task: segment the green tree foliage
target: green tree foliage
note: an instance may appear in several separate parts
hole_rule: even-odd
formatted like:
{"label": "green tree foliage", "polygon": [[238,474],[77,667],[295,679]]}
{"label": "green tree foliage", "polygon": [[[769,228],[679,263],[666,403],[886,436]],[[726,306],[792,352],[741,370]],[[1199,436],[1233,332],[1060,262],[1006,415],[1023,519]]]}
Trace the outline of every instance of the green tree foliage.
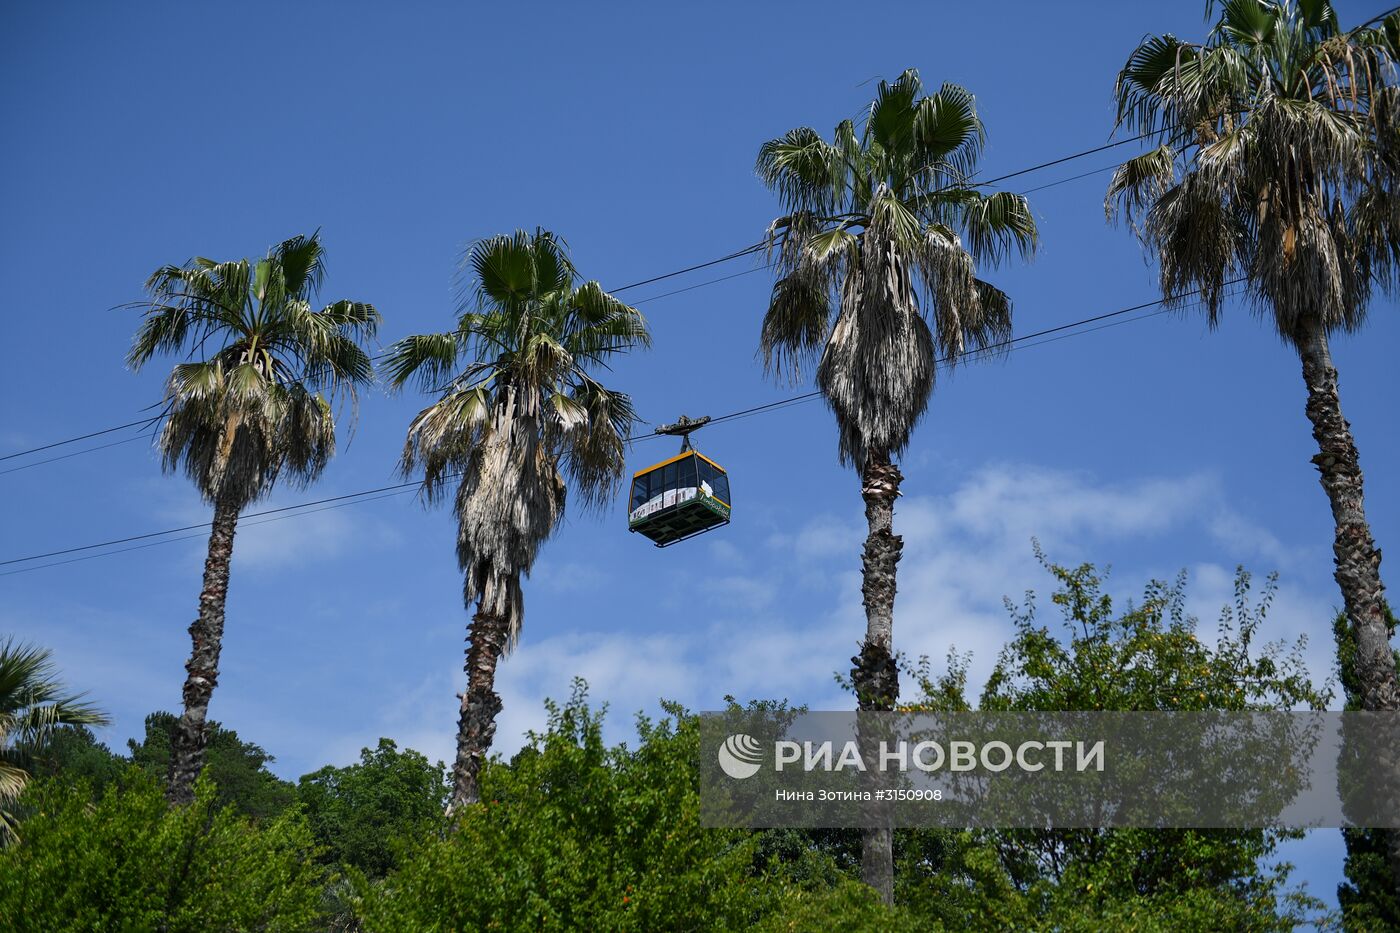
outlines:
{"label": "green tree foliage", "polygon": [[868,933],[873,930],[882,933],[924,933],[942,930],[941,926],[930,926],[904,909],[885,905],[876,891],[868,885],[840,876],[828,887],[790,889],[775,901],[775,906],[751,928],[760,933]]}
{"label": "green tree foliage", "polygon": [[[757,836],[743,831],[702,829],[699,825],[698,778],[694,763],[699,752],[698,720],[672,704],[660,722],[638,717],[638,747],[604,745],[601,714],[590,710],[580,681],[566,705],[548,704],[548,727],[508,763],[494,761],[483,771],[482,806],[463,810],[456,833],[423,841],[381,885],[360,881],[358,909],[367,930],[444,929],[593,929],[615,931],[746,929],[760,922],[807,918],[801,926],[769,925],[765,929],[894,929],[894,915],[856,884],[808,851],[797,871],[759,864]],[[840,927],[829,911],[848,906],[851,923]]]}
{"label": "green tree foliage", "polygon": [[626,473],[625,443],[636,417],[630,397],[596,381],[620,353],[650,345],[647,325],[640,313],[579,275],[563,240],[546,230],[479,240],[468,252],[457,324],[451,332],[408,336],[389,347],[383,367],[393,388],[412,381],[440,397],[411,421],[401,463],[405,476],[422,471],[425,498],[440,501],[456,479],[457,557],[464,576],[464,601],[473,618],[468,628],[467,687],[462,696],[450,808],[454,810],[481,800],[478,773],[488,755],[502,703],[494,688],[497,665],[518,641],[524,620],[523,578],[528,577],[540,548],[562,522],[567,497],[576,509],[602,508],[614,498]]}
{"label": "green tree foliage", "polygon": [[0,927],[18,933],[57,933],[61,931],[108,931],[317,930],[326,872],[317,864],[310,830],[298,813],[290,812],[258,825],[219,805],[211,783],[201,780],[193,805],[171,809],[156,780],[133,768],[119,786],[110,788],[94,803],[88,786],[39,780],[24,796],[31,812],[23,826],[23,842],[0,852]]}
{"label": "green tree foliage", "polygon": [[10,809],[28,783],[36,754],[42,752],[57,732],[72,726],[106,724],[108,717],[80,695],[69,694],[59,678],[49,650],[6,638],[0,639],[0,845],[15,838],[15,819]]}
{"label": "green tree foliage", "polygon": [[[1288,866],[1260,867],[1288,834],[1269,831],[1112,829],[964,833],[938,870],[903,879],[901,898],[918,911],[960,928],[1091,929],[1126,926],[1138,929],[1286,929],[1314,902],[1286,888]],[[1101,573],[1088,563],[1072,569],[1050,563],[1037,548],[1037,554],[1058,585],[1051,599],[1063,618],[1059,633],[1039,623],[1033,593],[1021,607],[1010,607],[1015,628],[982,692],[978,706],[984,710],[1031,711],[1046,710],[1168,711],[1324,708],[1330,695],[1311,686],[1302,656],[1306,641],[1260,643],[1260,633],[1275,590],[1271,576],[1257,602],[1251,600],[1251,575],[1237,571],[1234,603],[1222,610],[1213,644],[1200,636],[1198,621],[1185,611],[1185,574],[1173,584],[1152,580],[1139,601],[1117,608]],[[935,677],[925,659],[913,672],[924,694],[913,708],[966,709],[966,658],[952,654],[946,671]]]}
{"label": "green tree foliage", "polygon": [[395,865],[398,846],[403,838],[429,836],[440,830],[447,793],[443,764],[431,764],[426,757],[410,749],[400,752],[393,740],[381,738],[376,749],[362,748],[360,762],[340,768],[329,765],[300,779],[296,792],[317,842],[323,847],[322,860],[330,864],[354,867],[371,877],[382,877]]}
{"label": "green tree foliage", "polygon": [[173,803],[188,803],[204,763],[208,707],[217,681],[234,539],[240,513],[247,505],[269,494],[279,479],[307,487],[319,477],[334,454],[336,435],[335,401],[355,401],[359,389],[373,381],[373,364],[363,344],[373,339],[381,317],[372,304],[342,299],[316,310],[314,303],[325,275],[325,254],[318,233],[285,239],[259,260],[216,261],[198,256],[182,266],[165,265],[147,280],[148,300],[137,304],[144,312],[126,361],[137,370],[159,355],[182,358],[171,370],[161,408],[158,445],[166,471],[183,470],[214,510],[196,621],[189,629],[192,645],[183,692],[183,713],[172,736],[168,792]]}
{"label": "green tree foliage", "polygon": [[[760,348],[768,371],[800,378],[802,365],[815,363],[816,385],[838,421],[840,460],[860,472],[868,533],[861,560],[867,630],[852,671],[860,710],[889,710],[900,692],[893,643],[893,616],[901,538],[893,532],[894,505],[903,476],[895,463],[929,404],[939,362],[949,366],[964,355],[990,349],[1011,334],[1010,297],[976,275],[979,266],[994,266],[1012,249],[1028,257],[1038,240],[1034,218],[1024,197],[973,184],[986,135],[971,92],[950,83],[931,93],[913,68],[891,84],[882,80],[862,122],[841,121],[829,142],[810,127],[798,127],[762,145],[755,168],[765,184],[779,196],[784,214],[771,223],[766,240],[777,275],[760,333]],[[893,898],[893,843],[888,829],[870,829],[864,834],[863,875],[888,904]]]}
{"label": "green tree foliage", "polygon": [[[1400,929],[1400,906],[1387,862],[1386,840],[1381,829],[1342,829],[1346,850],[1344,870],[1346,880],[1337,887],[1344,929],[1348,931],[1373,931]],[[1343,611],[1334,618],[1333,631],[1337,654],[1339,678],[1348,710],[1361,709],[1361,686],[1355,663],[1356,638]],[[1388,605],[1386,611],[1388,637],[1393,638],[1397,621]],[[1400,652],[1396,652],[1397,666],[1400,666]]]}
{"label": "green tree foliage", "polygon": [[123,775],[130,763],[126,758],[113,752],[87,728],[79,726],[54,731],[45,747],[35,754],[33,772],[35,777],[61,777],[67,783],[85,782],[93,791],[99,794]]}
{"label": "green tree foliage", "polygon": [[745,833],[699,831],[697,779],[693,762],[698,752],[698,729],[694,719],[639,720],[640,748],[604,745],[601,714],[590,712],[580,685],[567,705],[549,704],[548,730],[531,741],[508,765],[495,762],[483,772],[482,806],[463,810],[456,834],[424,842],[376,894],[360,901],[369,930],[427,929],[580,929],[647,930],[746,926],[766,896],[745,874],[753,854]]}
{"label": "green tree foliage", "polygon": [[[894,833],[895,906],[886,906],[861,878],[860,830],[710,830],[699,826],[697,718],[670,704],[660,722],[640,717],[636,746],[604,744],[601,721],[579,684],[568,703],[548,705],[548,727],[507,763],[496,758],[482,771],[482,805],[463,809],[456,829],[440,813],[448,789],[440,766],[385,739],[353,765],[308,773],[295,791],[301,807],[266,806],[267,791],[289,792],[266,771],[268,753],[225,729],[213,728],[209,763],[195,808],[166,810],[157,785],[174,716],[156,713],[132,753],[137,764],[96,799],[80,777],[108,773],[111,757],[89,734],[75,731],[53,750],[58,780],[44,780],[30,793],[24,844],[0,856],[0,929],[150,929],[170,917],[167,929],[266,927],[273,930],[309,924],[376,931],[480,929],[1037,930],[1271,930],[1291,928],[1319,905],[1288,886],[1288,865],[1268,865],[1283,834],[1254,831],[1129,830],[1056,832],[913,830]],[[1095,567],[1062,568],[1042,559],[1053,578],[1061,625],[1041,623],[1034,595],[1012,610],[1014,631],[981,692],[969,691],[968,659],[952,651],[945,667],[905,664],[921,695],[911,708],[938,710],[993,710],[1181,710],[1320,707],[1330,698],[1310,684],[1301,662],[1302,644],[1263,640],[1273,580],[1258,594],[1244,571],[1212,637],[1186,612],[1184,581],[1148,583],[1140,599],[1120,605]],[[1384,852],[1360,836],[1348,868],[1355,895],[1341,894],[1350,930],[1384,929],[1389,920],[1356,907],[1385,886]],[[29,927],[6,921],[43,900]],[[204,904],[190,891],[206,887],[215,903]],[[751,703],[781,716],[785,703]],[[221,773],[233,790],[215,789]]]}
{"label": "green tree foliage", "polygon": [[[260,819],[278,815],[296,802],[295,786],[282,780],[266,768],[275,758],[258,745],[242,740],[234,730],[224,728],[217,722],[209,720],[206,724],[208,741],[205,750],[205,773],[214,785],[218,805],[231,805],[241,814]],[[145,736],[141,742],[128,740],[131,762],[154,776],[163,777],[168,773],[172,738],[179,718],[168,712],[159,711],[146,716]]]}

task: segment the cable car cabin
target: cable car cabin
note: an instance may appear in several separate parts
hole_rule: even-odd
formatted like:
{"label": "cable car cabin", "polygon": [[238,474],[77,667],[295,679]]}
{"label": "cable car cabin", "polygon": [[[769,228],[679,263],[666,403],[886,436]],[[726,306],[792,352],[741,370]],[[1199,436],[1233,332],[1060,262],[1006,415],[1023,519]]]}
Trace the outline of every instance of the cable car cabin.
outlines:
{"label": "cable car cabin", "polygon": [[713,461],[693,450],[687,450],[674,457],[635,473],[629,503],[629,531],[642,533],[660,548],[730,523],[731,510],[729,482],[725,470]]}

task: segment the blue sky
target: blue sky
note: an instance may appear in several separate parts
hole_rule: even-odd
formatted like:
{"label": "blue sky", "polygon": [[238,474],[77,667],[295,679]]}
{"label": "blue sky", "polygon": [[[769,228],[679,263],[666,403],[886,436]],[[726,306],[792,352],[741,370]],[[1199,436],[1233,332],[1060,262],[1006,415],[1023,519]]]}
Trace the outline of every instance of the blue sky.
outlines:
{"label": "blue sky", "polygon": [[[121,361],[137,316],[110,308],[136,298],[151,269],[192,256],[240,257],[319,226],[330,257],[325,297],[371,300],[384,312],[383,340],[449,326],[455,263],[472,239],[537,224],[564,235],[583,274],[611,288],[716,257],[757,241],[777,207],[751,170],[759,143],[801,124],[827,132],[871,99],[874,80],[917,66],[928,83],[959,82],[975,92],[989,135],[984,171],[996,176],[1109,141],[1113,75],[1144,32],[1204,33],[1201,1],[1172,4],[884,4],[855,18],[840,4],[570,5],[363,4],[121,5],[7,4],[0,12],[0,266],[8,349],[0,374],[0,454],[124,422],[160,397],[161,368],[130,374]],[[1001,599],[1049,584],[1030,552],[1034,535],[1057,561],[1112,563],[1118,592],[1189,569],[1192,605],[1211,630],[1237,564],[1282,575],[1269,636],[1311,635],[1310,658],[1319,681],[1331,674],[1329,620],[1340,599],[1331,578],[1330,516],[1315,474],[1297,358],[1238,302],[1215,333],[1196,315],[1161,315],[1024,350],[946,375],[903,463],[907,480],[895,523],[907,539],[895,628],[897,646],[913,655],[973,650],[974,683],[1011,629]],[[574,515],[545,550],[528,588],[524,640],[500,671],[505,707],[496,747],[507,753],[578,674],[610,705],[616,737],[662,696],[710,709],[726,694],[846,707],[830,675],[846,668],[862,631],[858,578],[862,518],[856,477],[836,464],[834,424],[818,402],[715,426],[696,443],[732,471],[736,521],[717,533],[662,552],[626,532],[621,502],[601,516]],[[276,771],[291,779],[384,736],[450,758],[465,622],[449,517],[401,496],[241,530],[237,543],[221,681],[210,713],[278,756]],[[0,629],[52,647],[71,683],[89,690],[117,719],[103,737],[119,748],[153,708],[177,709],[205,542],[200,538],[0,578]],[[649,423],[732,412],[809,390],[767,382],[753,356],[769,278],[748,259],[624,293],[650,317],[656,345],[612,373]],[[147,444],[136,442],[1,475],[0,560],[202,521],[208,514],[183,478],[163,476]],[[1019,334],[1154,299],[1155,274],[1128,233],[1104,223],[1102,173],[1030,194],[1044,240],[1036,261],[985,272],[1014,297]],[[1400,539],[1400,380],[1395,303],[1379,301],[1364,335],[1336,340],[1344,404],[1361,449],[1371,519],[1380,545]],[[313,491],[278,490],[264,508],[391,484],[404,429],[422,397],[365,396],[354,436]],[[1340,866],[1338,834],[1326,831],[1289,850],[1318,894],[1330,898]],[[1009,181],[1019,191],[1111,165],[1126,147]],[[635,445],[638,466],[671,454],[668,438]],[[1344,24],[1374,14],[1369,5],[1340,3]],[[738,272],[749,274],[668,297],[648,298]]]}

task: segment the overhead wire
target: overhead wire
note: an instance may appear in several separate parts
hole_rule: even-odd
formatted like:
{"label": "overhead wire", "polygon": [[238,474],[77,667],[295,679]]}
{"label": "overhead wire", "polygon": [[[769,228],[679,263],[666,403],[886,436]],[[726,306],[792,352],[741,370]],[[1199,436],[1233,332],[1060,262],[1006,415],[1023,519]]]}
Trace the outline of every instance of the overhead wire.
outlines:
{"label": "overhead wire", "polygon": [[[985,186],[1048,168],[1147,138],[1154,134],[1142,134],[1071,154],[986,180],[968,182],[973,187]],[[757,243],[735,251],[721,257],[627,284],[608,290],[613,294],[666,280],[757,253],[765,249],[765,243]],[[154,424],[160,420],[160,415],[152,418],[134,421],[1,455],[0,462],[25,456],[138,426]],[[759,266],[754,268],[669,292],[644,298],[634,304],[649,302],[759,271],[768,266]],[[1104,168],[1020,192],[1025,194],[1062,184],[1108,170]],[[114,444],[89,448],[85,453],[103,449]],[[374,359],[382,359],[385,354],[378,354]],[[55,457],[50,462],[68,457]]]}
{"label": "overhead wire", "polygon": [[[123,548],[56,561],[19,569],[0,572],[0,577],[90,560],[181,541],[206,538],[201,532],[139,544]],[[350,506],[404,495],[412,490],[401,489],[396,491],[338,503],[317,508],[306,508],[315,503],[306,503],[299,507],[305,510],[254,521],[240,520],[239,527],[256,526]]]}
{"label": "overhead wire", "polygon": [[[1156,299],[1047,328],[974,350],[965,355],[971,360],[987,357],[1003,350],[1025,349],[1151,317],[1173,310],[1169,299]],[[316,506],[337,507],[361,501],[372,501],[367,497],[384,498],[403,493],[422,484],[415,480],[247,514],[242,518],[251,519],[277,515],[292,519]],[[0,568],[25,563],[158,538],[170,541],[185,539],[166,536],[208,528],[212,522],[203,522],[190,525],[2,560]],[[720,424],[793,406],[820,397],[821,391],[813,391],[713,417],[709,424]],[[77,561],[73,559],[0,572],[1,577]],[[654,431],[629,438],[629,443],[664,436]],[[89,555],[95,557],[135,550],[148,544]],[[1151,308],[1160,308],[1156,312],[1122,320],[1113,320]],[[948,367],[955,361],[945,357],[935,361],[936,365]],[[1243,283],[1244,277],[1222,283],[1227,288]],[[459,474],[448,474],[443,479],[455,479]],[[1091,323],[1101,326],[1080,330]]]}
{"label": "overhead wire", "polygon": [[[1020,343],[1090,324],[1119,317],[1149,308],[1171,304],[1167,298],[1151,301],[1045,329],[980,348],[965,355],[957,362],[971,362]],[[814,399],[821,395],[819,389],[795,396],[712,418],[710,424],[716,424]],[[1228,287],[1245,282],[1244,277],[1224,282],[1222,287]],[[946,366],[953,362],[947,358],[938,358],[934,365]],[[660,436],[654,433],[634,437],[630,440],[636,441]],[[1104,328],[1091,328],[1081,333],[1088,333]],[[1076,331],[1065,336],[1075,336],[1082,332]],[[1164,307],[1163,312],[1173,309]]]}
{"label": "overhead wire", "polygon": [[[0,561],[0,567],[93,550],[101,553],[0,572],[1,577],[202,536],[188,535],[172,539],[170,535],[208,528],[212,523],[207,522]],[[965,354],[965,361],[980,359],[1004,349],[1023,349],[1166,313],[1167,306],[1153,313],[1081,330],[1086,325],[1169,304],[1165,299],[1158,299],[1019,336]],[[244,519],[264,518],[253,525],[403,494],[420,483],[413,481],[247,514]],[[820,397],[818,390],[714,417],[710,424],[720,424],[790,407]],[[757,244],[724,256],[610,290],[616,292],[651,284],[759,252],[765,245]],[[2,456],[2,461],[137,426],[148,426],[159,420],[156,416]],[[1144,138],[1140,136],[1111,143],[978,183],[984,185],[1026,174]],[[772,268],[766,264],[638,300],[639,305]],[[143,439],[144,434],[1,471],[1,475]],[[1116,168],[1117,163],[1028,189],[1023,194],[1050,188]],[[655,431],[629,438],[629,443],[662,436]],[[138,541],[145,543],[115,550],[100,550]],[[946,366],[953,361],[940,357],[935,365]],[[1244,280],[1237,279],[1224,284],[1229,287]],[[1056,334],[1062,334],[1049,340],[1037,339]]]}
{"label": "overhead wire", "polygon": [[69,453],[47,458],[11,468],[0,470],[0,476],[26,470],[43,465],[64,460],[105,449],[147,439],[149,435],[139,434],[138,435],[100,445],[93,446]]}
{"label": "overhead wire", "polygon": [[[1025,349],[1160,315],[1175,310],[1167,299],[1157,299],[1044,329],[969,352],[965,359],[971,362],[1000,352]],[[189,525],[0,561],[2,567],[144,541],[150,544],[108,551],[82,558],[54,562],[0,572],[1,577],[136,549],[195,536],[172,538],[166,536],[209,528],[211,521]],[[278,515],[288,518],[345,505],[403,494],[422,483],[415,480],[246,514],[243,520]],[[725,423],[790,407],[820,397],[821,391],[813,391],[711,418],[710,425]],[[629,438],[629,443],[664,436],[654,431]],[[1124,316],[1150,308],[1160,309],[1131,319]],[[1227,288],[1245,282],[1244,277],[1222,283]],[[935,365],[947,367],[955,361],[939,357]],[[453,479],[461,474],[448,474],[442,479]],[[1100,326],[1083,329],[1088,323]]]}

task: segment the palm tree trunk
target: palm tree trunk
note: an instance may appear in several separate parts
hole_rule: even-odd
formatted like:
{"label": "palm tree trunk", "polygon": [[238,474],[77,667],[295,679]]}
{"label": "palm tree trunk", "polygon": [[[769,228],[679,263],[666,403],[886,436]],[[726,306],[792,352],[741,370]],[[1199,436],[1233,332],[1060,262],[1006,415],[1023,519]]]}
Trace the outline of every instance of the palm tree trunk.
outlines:
{"label": "palm tree trunk", "polygon": [[[867,632],[859,655],[853,658],[852,681],[857,693],[858,709],[862,711],[889,711],[898,695],[898,673],[893,653],[892,638],[893,609],[896,592],[896,571],[902,548],[902,539],[892,532],[894,502],[898,495],[902,475],[886,454],[871,456],[862,474],[862,496],[865,501],[868,533],[862,557],[863,584],[862,589],[867,622]],[[893,903],[893,866],[892,833],[889,828],[867,827],[862,834],[862,877],[879,895],[885,903]]]}
{"label": "palm tree trunk", "polygon": [[[1335,578],[1342,593],[1345,611],[1356,640],[1355,668],[1363,711],[1400,711],[1400,689],[1397,685],[1394,651],[1389,640],[1383,585],[1379,573],[1381,554],[1375,546],[1364,508],[1363,475],[1351,430],[1341,411],[1336,370],[1332,361],[1326,330],[1316,318],[1301,323],[1296,339],[1308,394],[1306,410],[1320,452],[1311,459],[1319,470],[1321,483],[1328,496],[1335,524],[1334,544]],[[1396,888],[1400,891],[1400,832],[1383,830],[1389,864]],[[1391,761],[1392,768],[1400,768],[1400,761]]]}
{"label": "palm tree trunk", "polygon": [[478,609],[469,628],[465,669],[468,679],[467,689],[461,696],[456,758],[453,767],[453,793],[446,812],[450,816],[465,806],[480,802],[479,773],[493,740],[496,727],[496,717],[502,709],[502,699],[493,691],[496,669],[507,640],[507,621],[505,617]]}
{"label": "palm tree trunk", "polygon": [[183,690],[183,711],[171,737],[171,754],[166,797],[173,804],[187,804],[193,801],[195,782],[203,768],[208,706],[217,682],[233,543],[240,510],[231,500],[222,499],[216,503],[207,552],[198,616],[188,629],[192,640],[192,652],[186,665],[187,675]]}
{"label": "palm tree trunk", "polygon": [[1345,610],[1356,637],[1356,663],[1362,706],[1364,710],[1400,711],[1394,656],[1388,637],[1384,604],[1384,591],[1379,572],[1381,556],[1374,543],[1364,510],[1363,478],[1353,437],[1341,410],[1335,370],[1324,328],[1315,319],[1303,323],[1298,342],[1308,394],[1306,410],[1320,452],[1312,458],[1320,473],[1320,481],[1329,498],[1335,525],[1334,545],[1335,579],[1342,592]]}

